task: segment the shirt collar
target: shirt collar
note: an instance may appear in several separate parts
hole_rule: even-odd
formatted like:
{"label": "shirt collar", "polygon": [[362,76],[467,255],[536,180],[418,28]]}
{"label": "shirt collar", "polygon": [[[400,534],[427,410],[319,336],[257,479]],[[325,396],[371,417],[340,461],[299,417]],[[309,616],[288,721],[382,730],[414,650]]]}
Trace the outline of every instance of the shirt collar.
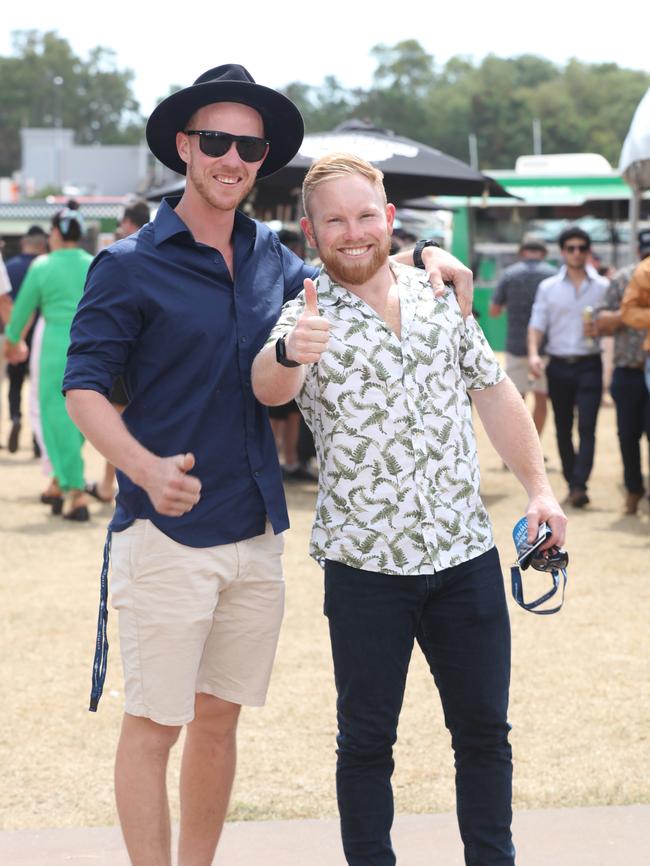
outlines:
{"label": "shirt collar", "polygon": [[[165,197],[157,212],[154,222],[154,241],[157,246],[178,235],[185,235],[194,242],[194,238],[191,232],[184,222],[176,213],[175,208],[181,200],[181,196]],[[256,223],[240,211],[236,209],[235,214],[233,233],[242,234],[253,244],[256,236]]]}
{"label": "shirt collar", "polygon": [[[336,282],[327,272],[325,266],[322,266],[317,278],[318,302],[322,307],[335,307],[344,304],[355,307],[359,302],[365,307],[365,302],[358,296]],[[399,284],[405,275],[402,271],[407,267],[391,260],[389,263],[392,273]],[[422,278],[418,273],[418,281],[424,285],[428,283],[426,272],[422,271]]]}
{"label": "shirt collar", "polygon": [[[595,280],[597,281],[601,278],[595,267],[589,263],[585,263],[585,269],[584,267],[587,278],[591,281]],[[561,280],[565,280],[567,277],[568,269],[566,264],[563,264],[558,272],[558,276]]]}

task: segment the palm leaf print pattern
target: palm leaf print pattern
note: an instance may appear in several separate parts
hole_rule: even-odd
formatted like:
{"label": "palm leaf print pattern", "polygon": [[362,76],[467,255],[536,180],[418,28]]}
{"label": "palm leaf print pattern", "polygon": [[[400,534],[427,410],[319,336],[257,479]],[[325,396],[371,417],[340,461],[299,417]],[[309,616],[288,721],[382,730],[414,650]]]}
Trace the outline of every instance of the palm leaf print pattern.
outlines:
{"label": "palm leaf print pattern", "polygon": [[[468,390],[491,387],[505,377],[475,320],[463,321],[453,293],[436,299],[422,272],[402,265],[391,265],[399,287],[402,332],[400,340],[365,302],[331,280],[323,270],[317,282],[320,313],[330,321],[330,341],[318,364],[310,365],[297,402],[313,433],[319,464],[319,493],[309,553],[322,563],[327,557],[357,568],[397,575],[421,574],[452,566],[485,552],[493,545],[491,526],[479,494],[479,472]],[[302,294],[283,308],[282,316],[269,337],[270,344],[294,325],[304,306]]]}

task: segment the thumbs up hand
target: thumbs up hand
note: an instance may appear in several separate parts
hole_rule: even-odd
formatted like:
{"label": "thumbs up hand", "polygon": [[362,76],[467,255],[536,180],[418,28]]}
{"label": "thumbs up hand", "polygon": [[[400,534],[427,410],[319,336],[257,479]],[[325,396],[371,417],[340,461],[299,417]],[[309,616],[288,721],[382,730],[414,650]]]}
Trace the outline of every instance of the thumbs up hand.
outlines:
{"label": "thumbs up hand", "polygon": [[317,363],[322,354],[326,350],[329,338],[329,322],[323,317],[319,315],[317,303],[317,291],[313,280],[307,278],[304,282],[305,307],[303,312],[293,328],[288,334],[285,341],[288,359],[303,364]]}
{"label": "thumbs up hand", "polygon": [[187,474],[195,467],[195,457],[191,452],[163,458],[155,457],[146,468],[146,473],[143,478],[142,485],[146,491],[156,511],[161,514],[169,516],[181,516],[192,509],[200,501],[201,489],[201,483],[197,477]]}

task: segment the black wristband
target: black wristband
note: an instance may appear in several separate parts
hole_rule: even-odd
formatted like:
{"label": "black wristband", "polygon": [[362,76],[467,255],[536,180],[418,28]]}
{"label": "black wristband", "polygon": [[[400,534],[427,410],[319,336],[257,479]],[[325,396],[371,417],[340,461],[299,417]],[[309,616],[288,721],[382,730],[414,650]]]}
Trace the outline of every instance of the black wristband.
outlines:
{"label": "black wristband", "polygon": [[429,240],[419,240],[415,245],[413,252],[413,263],[416,268],[425,269],[425,266],[422,259],[422,252],[425,247],[440,247],[440,244],[432,240],[428,239]]}
{"label": "black wristband", "polygon": [[288,368],[292,368],[301,366],[301,363],[288,359],[286,352],[286,348],[285,337],[283,336],[277,340],[275,345],[276,353],[276,361],[281,365]]}

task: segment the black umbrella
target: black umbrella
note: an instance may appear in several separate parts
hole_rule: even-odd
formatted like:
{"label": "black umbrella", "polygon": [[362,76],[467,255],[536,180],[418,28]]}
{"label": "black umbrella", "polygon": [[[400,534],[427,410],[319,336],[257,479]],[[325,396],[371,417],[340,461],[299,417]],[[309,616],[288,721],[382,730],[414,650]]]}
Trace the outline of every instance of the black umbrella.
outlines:
{"label": "black umbrella", "polygon": [[[359,120],[349,120],[329,132],[306,134],[299,151],[289,164],[269,177],[258,181],[253,194],[256,208],[267,208],[285,204],[294,205],[299,197],[301,184],[310,165],[321,156],[336,151],[353,153],[376,165],[384,174],[384,184],[389,201],[399,204],[405,200],[431,195],[479,196],[486,193],[491,196],[510,197],[509,193],[495,181],[463,162],[427,145],[395,135],[392,131],[378,128]],[[182,192],[184,179],[164,189],[152,191],[148,198],[159,198],[172,192]]]}
{"label": "black umbrella", "polygon": [[492,196],[509,196],[508,192],[493,180],[465,163],[430,146],[396,135],[392,131],[378,128],[359,120],[349,120],[329,132],[307,134],[298,153],[288,165],[271,176],[260,181],[257,186],[257,203],[271,199],[277,202],[282,190],[289,192],[300,186],[309,167],[319,157],[335,151],[353,153],[376,165],[384,174],[384,183],[389,200],[398,203],[410,198],[433,195],[477,196],[485,192]]}

